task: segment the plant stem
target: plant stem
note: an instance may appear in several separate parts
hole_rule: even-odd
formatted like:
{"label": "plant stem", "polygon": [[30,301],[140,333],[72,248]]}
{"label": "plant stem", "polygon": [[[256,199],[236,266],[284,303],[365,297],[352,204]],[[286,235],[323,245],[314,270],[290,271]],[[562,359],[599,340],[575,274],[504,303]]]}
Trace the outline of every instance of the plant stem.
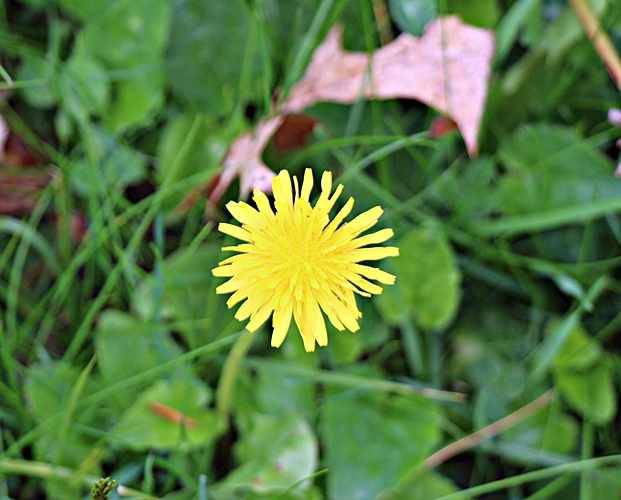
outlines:
{"label": "plant stem", "polygon": [[[0,473],[7,475],[12,474],[22,475],[44,479],[56,479],[67,480],[76,478],[78,475],[75,470],[60,466],[53,466],[47,463],[26,460],[5,458],[0,460]],[[125,497],[132,497],[147,500],[159,500],[158,498],[130,488],[118,485],[118,495]],[[101,479],[90,475],[80,475],[80,481],[86,488],[90,488]]]}
{"label": "plant stem", "polygon": [[[584,461],[593,457],[594,435],[594,430],[593,426],[587,422],[584,422],[582,428],[582,450],[581,457]],[[593,496],[592,495],[591,478],[587,471],[583,471],[580,480],[580,500],[592,500]]]}
{"label": "plant stem", "polygon": [[607,466],[617,466],[621,465],[621,455],[614,455],[582,461],[574,462],[527,473],[492,482],[471,488],[437,498],[436,500],[464,500],[474,498],[480,498],[481,495],[523,484],[549,478],[554,476],[568,474],[573,474],[588,470],[592,470]]}
{"label": "plant stem", "polygon": [[602,29],[598,20],[585,0],[569,0],[569,3],[574,11],[584,30],[607,69],[613,80],[621,92],[621,60],[612,43],[609,37]]}
{"label": "plant stem", "polygon": [[216,407],[219,413],[226,419],[229,415],[234,401],[235,387],[241,365],[255,338],[257,330],[251,332],[245,329],[237,340],[230,352],[225,362],[217,389],[216,400]]}
{"label": "plant stem", "polygon": [[431,400],[456,403],[461,403],[465,401],[465,395],[461,393],[437,390],[433,388],[423,387],[386,380],[374,379],[373,378],[308,368],[296,364],[274,360],[266,360],[255,358],[250,358],[244,363],[248,366],[262,370],[271,371],[305,379],[317,383],[382,392],[391,392],[405,396],[414,394],[418,394]]}
{"label": "plant stem", "polygon": [[451,458],[509,429],[522,422],[550,404],[554,396],[554,390],[550,389],[542,395],[530,403],[501,419],[469,435],[462,438],[439,450],[427,458],[424,463],[428,468],[434,468]]}

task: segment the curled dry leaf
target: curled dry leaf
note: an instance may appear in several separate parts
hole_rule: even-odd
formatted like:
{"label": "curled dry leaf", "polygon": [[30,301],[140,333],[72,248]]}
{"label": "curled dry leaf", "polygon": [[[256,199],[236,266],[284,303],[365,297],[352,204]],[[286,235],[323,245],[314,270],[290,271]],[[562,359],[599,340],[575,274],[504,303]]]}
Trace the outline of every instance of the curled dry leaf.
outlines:
{"label": "curled dry leaf", "polygon": [[10,130],[4,118],[0,114],[0,214],[11,215],[23,215],[33,210],[36,205],[38,195],[47,185],[51,178],[49,172],[33,167],[37,162],[25,143],[21,138]]}
{"label": "curled dry leaf", "polygon": [[263,119],[253,130],[245,133],[234,140],[223,162],[224,169],[210,190],[209,201],[215,206],[236,176],[240,177],[240,198],[244,198],[254,189],[259,189],[264,192],[271,192],[271,185],[272,179],[275,175],[263,162],[261,158],[263,151],[270,139],[283,122],[285,117],[279,115],[267,120]]}
{"label": "curled dry leaf", "polygon": [[[334,27],[315,51],[303,79],[293,87],[288,97],[277,110],[279,114],[268,120],[262,120],[252,132],[246,132],[234,141],[223,163],[224,171],[210,184],[208,197],[213,206],[217,203],[236,176],[241,178],[240,198],[244,198],[254,188],[270,193],[273,174],[261,160],[263,149],[289,115],[298,113],[318,102],[334,102],[350,104],[362,98],[383,100],[401,98],[418,100],[444,113],[447,120],[440,132],[448,132],[450,122],[454,122],[461,132],[470,155],[474,157],[478,152],[478,133],[486,100],[494,48],[494,36],[491,31],[466,25],[456,15],[437,19],[429,24],[421,38],[403,34],[374,53],[370,59],[369,54],[343,51],[341,29]],[[184,202],[186,206],[192,203],[198,193],[194,192]]]}
{"label": "curled dry leaf", "polygon": [[415,99],[441,111],[456,123],[462,134],[470,155],[475,156],[478,151],[477,137],[486,99],[494,49],[494,37],[491,31],[466,25],[456,15],[437,19],[429,24],[421,38],[404,33],[394,41],[377,50],[370,59],[366,53],[347,52],[342,49],[341,29],[334,27],[314,54],[304,77],[292,90],[281,110],[286,113],[297,112],[321,101],[352,103],[362,98],[389,99],[400,98]]}

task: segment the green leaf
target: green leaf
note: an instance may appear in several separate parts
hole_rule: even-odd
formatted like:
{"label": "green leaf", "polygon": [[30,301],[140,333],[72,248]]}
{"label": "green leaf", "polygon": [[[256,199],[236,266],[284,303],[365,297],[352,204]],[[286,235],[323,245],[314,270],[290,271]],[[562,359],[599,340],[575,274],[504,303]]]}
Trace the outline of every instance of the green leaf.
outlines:
{"label": "green leaf", "polygon": [[294,413],[303,415],[312,422],[317,418],[317,408],[315,396],[315,385],[307,380],[291,377],[269,370],[257,370],[256,384],[252,388],[257,400],[260,411],[273,413],[286,414]]}
{"label": "green leaf", "polygon": [[168,257],[162,270],[163,281],[159,280],[153,275],[149,276],[139,288],[134,297],[134,306],[140,316],[149,320],[157,313],[162,318],[175,319],[181,323],[177,325],[177,330],[183,333],[189,345],[193,347],[211,342],[219,335],[223,335],[226,328],[231,322],[238,331],[240,327],[239,323],[232,323],[234,310],[228,309],[223,301],[215,293],[215,283],[211,271],[222,257],[220,244],[206,244],[190,251],[182,248]]}
{"label": "green leaf", "polygon": [[391,17],[400,29],[416,36],[421,36],[427,23],[434,19],[438,16],[438,9],[436,0],[389,0],[388,5]]}
{"label": "green leaf", "polygon": [[[236,101],[242,66],[250,29],[250,16],[247,6],[240,0],[176,0],[169,44],[166,59],[166,66],[170,83],[174,93],[183,100],[198,109],[213,116],[221,116],[231,111]],[[261,86],[257,83],[258,73],[253,76],[252,85],[253,93],[257,94]]]}
{"label": "green leaf", "polygon": [[107,107],[110,99],[110,84],[106,70],[98,61],[82,50],[76,50],[67,61],[62,70],[59,83],[62,102],[65,110],[70,112],[76,120],[87,120],[90,114],[96,114],[101,115]]}
{"label": "green leaf", "polygon": [[[25,398],[36,422],[43,423],[67,408],[74,389],[80,382],[80,369],[69,364],[49,362],[45,363],[35,363],[28,367],[24,392]],[[54,457],[61,457],[59,465],[76,468],[83,464],[92,451],[93,440],[79,431],[72,425],[57,425],[46,429],[34,443],[34,460],[49,461]],[[50,480],[44,484],[50,498],[67,498],[80,496],[80,487],[60,480]],[[72,421],[93,427],[93,412],[94,408],[74,413]],[[93,394],[98,388],[92,377],[88,377],[81,397]],[[92,472],[99,475],[99,469],[94,462]]]}
{"label": "green leaf", "polygon": [[479,219],[496,209],[497,202],[493,188],[497,174],[496,164],[489,158],[481,157],[473,161],[469,162],[465,168],[450,176],[446,176],[445,181],[438,186],[438,203],[447,203],[452,206],[460,218],[472,220]]}
{"label": "green leaf", "polygon": [[54,107],[58,102],[58,95],[56,85],[57,74],[51,64],[43,58],[27,57],[23,61],[17,73],[18,79],[27,81],[41,79],[46,80],[42,84],[24,88],[19,91],[31,106],[44,109]]}
{"label": "green leaf", "polygon": [[400,250],[400,256],[391,261],[397,276],[397,284],[405,306],[414,317],[419,326],[426,329],[436,329],[446,327],[452,320],[458,308],[460,297],[459,285],[461,278],[452,249],[441,233],[435,230],[425,228],[415,230],[400,239],[397,245]]}
{"label": "green leaf", "polygon": [[327,480],[329,498],[364,500],[376,498],[379,493],[390,487],[394,487],[410,470],[419,465],[430,454],[440,437],[438,412],[433,404],[421,397],[413,396],[408,398],[391,395],[364,394],[348,392],[329,397],[324,404],[320,430],[325,448],[325,462],[329,470]]}
{"label": "green leaf", "polygon": [[79,35],[76,43],[83,52],[99,59],[115,72],[114,99],[104,116],[108,125],[115,131],[122,131],[135,126],[146,124],[161,107],[164,101],[165,76],[162,63],[163,53],[168,37],[172,13],[170,3],[165,0],[116,0],[112,6],[106,7],[93,6],[92,10],[79,8],[76,14],[88,18],[83,31]]}
{"label": "green leaf", "polygon": [[465,23],[485,28],[492,28],[496,23],[500,15],[500,11],[498,5],[497,0],[448,0],[448,6],[450,13],[458,15]]}
{"label": "green leaf", "polygon": [[[236,447],[236,453],[241,465],[230,473],[217,487],[218,493],[237,490],[246,490],[258,493],[271,492],[277,493],[301,481],[314,473],[317,465],[318,447],[316,438],[308,422],[298,414],[290,413],[279,417],[255,413],[253,428],[244,436]],[[300,484],[296,490],[302,491],[310,487],[311,481]]]}
{"label": "green leaf", "polygon": [[119,81],[115,86],[115,98],[106,116],[106,122],[111,129],[118,132],[139,125],[145,126],[153,119],[154,115],[162,106],[164,102],[164,91],[165,79],[163,68],[155,66],[137,74],[134,78]]}
{"label": "green leaf", "polygon": [[577,443],[579,434],[579,427],[576,419],[559,410],[561,405],[557,403],[538,412],[513,428],[506,431],[500,436],[499,440],[528,447],[534,450],[538,450],[565,455],[571,455]]}
{"label": "green leaf", "polygon": [[[111,385],[143,372],[182,354],[179,348],[163,327],[142,321],[122,312],[113,310],[106,310],[100,316],[95,333],[95,345],[99,370],[105,383]],[[136,396],[150,382],[146,381],[144,385],[137,385],[124,390],[113,398],[112,406],[125,409],[134,401]]]}
{"label": "green leaf", "polygon": [[381,494],[377,500],[433,500],[459,491],[452,482],[434,471],[430,470],[426,466],[421,466],[408,476],[397,488],[391,489]]}
{"label": "green leaf", "polygon": [[139,181],[144,177],[145,159],[140,153],[119,143],[116,139],[97,126],[92,126],[91,131],[92,149],[95,154],[97,165],[93,166],[88,164],[86,158],[74,163],[70,178],[74,184],[74,188],[81,194],[86,197],[101,190],[102,186],[118,188],[123,188],[131,183]]}
{"label": "green leaf", "polygon": [[211,399],[211,390],[197,379],[174,379],[168,381],[160,380],[140,395],[132,406],[125,412],[120,420],[110,433],[114,441],[118,440],[130,448],[138,450],[147,450],[151,449],[162,450],[177,448],[184,450],[197,447],[205,447],[214,441],[225,428],[225,423],[215,411],[207,407]]}
{"label": "green leaf", "polygon": [[97,16],[92,22],[88,22],[81,34],[83,49],[88,53],[96,56],[111,68],[129,68],[159,62],[168,37],[171,14],[171,6],[167,0],[117,0],[114,4],[114,8],[106,9],[105,14]]}
{"label": "green leaf", "polygon": [[72,15],[82,20],[87,20],[96,19],[104,15],[107,9],[114,8],[118,2],[118,0],[90,0],[86,2],[82,0],[57,0],[63,10]]}
{"label": "green leaf", "polygon": [[618,468],[614,469],[607,469],[603,468],[596,470],[587,472],[590,489],[591,498],[599,500],[619,500],[619,492],[621,492],[621,472]]}
{"label": "green leaf", "polygon": [[[562,347],[554,359],[553,365],[555,369],[580,370],[584,370],[590,368],[601,359],[601,349],[599,344],[589,336],[581,324],[577,324],[571,330]],[[561,323],[557,321],[552,321],[547,325],[546,332],[552,332]]]}
{"label": "green leaf", "polygon": [[498,194],[502,209],[508,214],[524,214],[587,204],[600,200],[618,198],[621,194],[621,181],[611,177],[614,168],[610,159],[598,152],[590,143],[583,139],[573,129],[541,123],[533,126],[520,128],[503,143],[499,155],[509,173],[500,179]]}
{"label": "green leaf", "polygon": [[616,413],[617,402],[613,382],[614,372],[603,360],[585,371],[578,371],[572,368],[556,368],[553,372],[555,384],[569,405],[586,419],[597,425],[603,425],[609,423]]}

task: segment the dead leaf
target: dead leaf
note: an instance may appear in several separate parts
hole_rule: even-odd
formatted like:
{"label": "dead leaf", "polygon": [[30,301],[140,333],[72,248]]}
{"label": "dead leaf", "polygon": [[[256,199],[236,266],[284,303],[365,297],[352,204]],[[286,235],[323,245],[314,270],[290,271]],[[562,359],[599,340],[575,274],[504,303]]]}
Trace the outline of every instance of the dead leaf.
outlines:
{"label": "dead leaf", "polygon": [[275,175],[261,160],[262,153],[271,138],[284,120],[283,116],[278,115],[270,119],[261,121],[254,129],[239,136],[232,144],[223,162],[224,168],[209,195],[209,200],[213,205],[217,204],[236,176],[240,176],[240,199],[245,198],[253,189],[258,189],[264,192],[271,192],[271,185],[272,179]]}
{"label": "dead leaf", "polygon": [[450,119],[444,116],[439,116],[434,118],[429,128],[429,134],[431,138],[436,138],[444,136],[457,129],[457,125]]}
{"label": "dead leaf", "polygon": [[11,215],[23,215],[32,211],[36,205],[39,194],[47,185],[51,179],[50,173],[46,170],[34,167],[38,163],[22,138],[11,131],[5,119],[0,115],[0,214]]}
{"label": "dead leaf", "polygon": [[301,148],[307,145],[307,138],[314,130],[318,120],[309,116],[301,115],[291,115],[286,116],[282,124],[277,130],[274,136],[273,144],[275,151],[289,151]]}
{"label": "dead leaf", "polygon": [[[240,198],[244,198],[255,188],[269,194],[274,173],[261,161],[262,153],[269,140],[289,118],[285,116],[298,113],[318,102],[354,103],[361,98],[385,100],[399,98],[418,100],[446,114],[447,119],[455,123],[461,132],[469,153],[473,158],[478,152],[478,133],[486,100],[494,48],[494,36],[491,31],[466,25],[456,15],[437,19],[429,24],[421,38],[403,34],[374,53],[371,60],[366,53],[348,52],[342,49],[341,28],[334,27],[315,51],[303,79],[293,87],[288,97],[277,110],[279,114],[269,119],[261,120],[254,130],[243,134],[234,141],[223,163],[224,169],[209,185],[192,191],[180,205],[182,211],[187,210],[201,193],[206,191],[211,207],[216,206],[234,179],[240,176]],[[275,145],[300,144],[308,130],[303,128],[295,138],[288,137],[284,128]],[[448,120],[440,131],[447,132],[450,128]]]}
{"label": "dead leaf", "polygon": [[333,28],[314,54],[304,77],[292,90],[282,107],[284,113],[298,112],[318,102],[354,103],[362,97],[380,99],[408,98],[420,101],[444,113],[456,123],[462,133],[470,156],[476,156],[478,149],[477,137],[486,99],[494,47],[494,36],[491,31],[467,25],[454,15],[436,19],[427,26],[424,35],[420,38],[404,33],[395,40],[376,51],[371,58],[371,71],[369,76],[369,56],[365,53],[343,51],[341,29],[337,27]]}

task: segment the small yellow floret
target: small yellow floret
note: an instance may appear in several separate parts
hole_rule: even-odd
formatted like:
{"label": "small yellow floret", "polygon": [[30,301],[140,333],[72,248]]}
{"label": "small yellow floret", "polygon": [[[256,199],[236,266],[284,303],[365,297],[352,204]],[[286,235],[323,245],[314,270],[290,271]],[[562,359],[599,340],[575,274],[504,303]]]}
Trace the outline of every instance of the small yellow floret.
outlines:
{"label": "small yellow floret", "polygon": [[286,335],[293,317],[299,329],[307,351],[314,351],[316,342],[321,346],[327,345],[328,341],[323,311],[337,330],[348,329],[353,332],[359,329],[357,319],[362,316],[356,305],[354,293],[366,296],[382,293],[382,288],[366,279],[372,279],[384,284],[394,284],[395,277],[379,269],[359,264],[360,261],[375,260],[400,254],[396,247],[363,247],[384,242],[393,236],[393,229],[385,229],[363,236],[357,237],[376,224],[383,211],[379,206],[361,214],[346,224],[341,224],[352,210],[354,202],[351,197],[331,222],[328,215],[344,187],[339,185],[331,197],[332,183],[332,172],[324,172],[321,181],[321,194],[314,208],[310,204],[309,199],[313,184],[312,170],[306,169],[300,192],[297,179],[284,170],[275,177],[272,184],[275,202],[276,214],[272,209],[266,195],[257,189],[252,196],[258,210],[243,202],[228,202],[227,209],[241,223],[241,227],[223,223],[219,224],[219,230],[247,243],[223,249],[240,253],[223,261],[212,271],[214,276],[231,278],[215,290],[220,294],[233,293],[227,302],[229,308],[245,300],[234,316],[241,321],[250,318],[246,328],[253,332],[272,315],[273,331],[271,345],[279,348]]}

